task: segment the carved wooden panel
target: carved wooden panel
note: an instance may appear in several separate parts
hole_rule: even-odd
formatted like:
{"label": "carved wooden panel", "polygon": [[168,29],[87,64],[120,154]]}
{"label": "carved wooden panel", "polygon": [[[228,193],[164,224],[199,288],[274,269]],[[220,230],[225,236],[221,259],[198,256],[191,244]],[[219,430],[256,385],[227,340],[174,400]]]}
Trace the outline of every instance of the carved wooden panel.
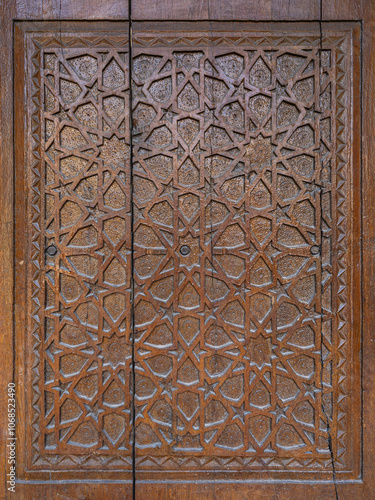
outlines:
{"label": "carved wooden panel", "polygon": [[351,470],[353,451],[350,447],[346,378],[350,375],[347,346],[348,330],[348,298],[346,291],[347,214],[350,100],[350,39],[338,32],[321,40],[318,33],[291,34],[219,32],[214,30],[205,32],[136,33],[133,45],[133,110],[135,233],[135,339],[136,471],[260,471],[318,471],[324,475]]}
{"label": "carved wooden panel", "polygon": [[126,35],[111,36],[108,32],[103,38],[87,34],[58,37],[51,34],[30,36],[30,98],[31,114],[29,121],[31,146],[29,154],[30,224],[30,335],[33,340],[32,403],[34,426],[32,436],[32,465],[41,467],[54,464],[58,467],[118,467],[131,468],[130,421],[131,396],[130,385],[131,357],[131,260],[129,256],[131,245],[131,219],[128,44]]}
{"label": "carved wooden panel", "polygon": [[250,472],[255,477],[279,476],[294,479],[303,471],[306,478],[357,477],[359,460],[358,422],[350,383],[358,384],[358,362],[353,366],[355,339],[352,324],[353,275],[348,270],[351,254],[352,110],[352,27],[320,35],[315,29],[289,27],[287,31],[225,31],[212,25],[209,31],[155,33],[135,28],[129,69],[129,50],[125,27],[123,32],[30,33],[26,34],[28,110],[27,193],[28,378],[29,470],[108,469],[122,474],[133,469],[148,477],[188,477],[198,471],[232,474]]}

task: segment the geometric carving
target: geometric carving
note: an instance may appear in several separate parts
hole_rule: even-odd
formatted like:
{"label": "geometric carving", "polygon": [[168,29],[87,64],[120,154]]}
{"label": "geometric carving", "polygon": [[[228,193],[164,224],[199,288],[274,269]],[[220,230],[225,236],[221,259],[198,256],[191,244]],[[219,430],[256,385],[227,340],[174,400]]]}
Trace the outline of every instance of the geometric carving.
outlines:
{"label": "geometric carving", "polygon": [[190,158],[187,158],[184,162],[179,169],[178,174],[178,181],[180,185],[185,186],[191,186],[199,183],[199,172],[198,170]]}
{"label": "geometric carving", "polygon": [[74,70],[81,79],[85,81],[90,81],[95,74],[98,68],[98,64],[97,59],[89,55],[86,55],[77,57],[69,59],[69,64],[70,63]]}
{"label": "geometric carving", "polygon": [[[330,437],[337,470],[345,470],[347,449],[345,418],[338,425],[337,414],[345,414],[345,388],[332,374],[332,349],[342,360],[342,380],[347,379],[346,357],[336,339],[346,339],[346,298],[340,295],[340,322],[331,321],[335,303],[331,290],[346,289],[345,272],[338,283],[337,269],[346,269],[343,260],[335,268],[329,249],[337,248],[345,256],[346,237],[335,207],[340,202],[340,217],[345,218],[345,147],[336,155],[337,141],[346,146],[348,125],[335,115],[349,106],[346,34],[324,38],[328,53],[334,47],[321,82],[316,37],[306,35],[255,37],[229,34],[214,46],[204,38],[170,39],[135,36],[133,49],[134,103],[129,103],[128,72],[123,37],[116,34],[94,46],[88,37],[62,36],[62,43],[38,32],[38,45],[32,46],[41,67],[35,68],[29,91],[38,110],[32,122],[42,124],[43,132],[30,131],[29,144],[40,134],[38,148],[26,176],[30,192],[37,194],[38,221],[28,225],[30,250],[43,252],[30,260],[32,293],[40,305],[30,319],[33,350],[29,363],[43,376],[33,383],[32,468],[79,467],[131,468],[132,352],[135,359],[136,467],[203,470],[283,470],[315,471],[331,467]],[[327,243],[325,261],[320,257],[322,229]],[[57,247],[56,258],[43,253],[49,244]],[[129,113],[133,119],[132,145],[130,149]],[[321,379],[324,383],[324,395],[319,395]],[[48,428],[53,418],[56,432]]]}
{"label": "geometric carving", "polygon": [[260,416],[251,417],[249,421],[250,431],[251,434],[259,446],[262,446],[264,442],[269,435],[271,431],[271,419],[268,417],[260,415]]}
{"label": "geometric carving", "polygon": [[246,156],[250,161],[250,165],[254,165],[260,168],[266,165],[270,165],[272,160],[273,150],[270,138],[263,138],[261,134],[255,139],[251,138],[249,144],[246,149]]}
{"label": "geometric carving", "polygon": [[[309,436],[301,429],[306,387],[316,379],[321,369],[312,350],[318,347],[315,307],[320,299],[316,270],[310,249],[320,238],[315,182],[320,168],[315,117],[310,109],[317,101],[309,80],[318,70],[317,64],[301,77],[308,63],[317,60],[317,53],[302,56],[291,44],[281,50],[274,46],[269,51],[216,48],[213,58],[206,47],[177,53],[160,41],[150,52],[149,58],[164,56],[152,69],[149,63],[143,73],[138,69],[137,82],[142,83],[144,105],[152,107],[156,115],[139,134],[134,147],[134,160],[137,165],[134,202],[140,215],[134,230],[137,302],[135,306],[137,329],[141,328],[135,354],[144,376],[161,390],[151,396],[152,402],[142,413],[144,421],[153,429],[141,427],[138,443],[148,442],[153,451],[136,448],[140,463],[149,464],[158,456],[167,458],[177,467],[177,458],[186,458],[186,451],[206,461],[219,456],[250,457],[257,453],[281,457],[281,453],[317,452]],[[143,188],[144,196],[138,196],[138,175],[154,184]],[[163,126],[167,137],[160,149],[161,140],[153,140]],[[159,98],[155,91],[168,81],[168,91]],[[320,415],[319,403],[311,398],[311,407]],[[145,57],[143,45],[134,58]],[[147,313],[138,321],[140,305]],[[329,138],[333,128],[330,123],[325,128]],[[306,405],[306,415],[312,414]]]}
{"label": "geometric carving", "polygon": [[162,179],[166,179],[170,174],[172,170],[172,158],[164,155],[157,155],[145,160],[148,166],[154,173],[156,175]]}
{"label": "geometric carving", "polygon": [[253,114],[259,122],[262,122],[267,115],[270,110],[271,103],[271,99],[267,96],[260,94],[253,97],[249,100],[249,107]]}
{"label": "geometric carving", "polygon": [[207,76],[205,76],[204,81],[204,88],[206,96],[213,102],[218,102],[222,100],[226,95],[228,91],[228,86],[221,80]]}
{"label": "geometric carving", "polygon": [[179,94],[177,100],[177,104],[179,109],[186,111],[193,111],[198,107],[199,103],[199,98],[198,94],[190,82],[188,82]]}
{"label": "geometric carving", "polygon": [[244,67],[244,58],[236,54],[227,54],[215,58],[218,64],[228,78],[238,78],[242,72]]}
{"label": "geometric carving", "polygon": [[293,133],[288,141],[290,145],[302,148],[306,148],[311,147],[314,143],[314,132],[310,125],[305,125],[296,129]]}
{"label": "geometric carving", "polygon": [[188,118],[178,121],[177,128],[178,132],[181,137],[186,143],[186,144],[190,145],[197,135],[199,131],[199,122],[190,118]]}
{"label": "geometric carving", "polygon": [[153,121],[156,115],[154,108],[152,106],[142,103],[138,103],[133,112],[133,124],[137,130],[143,129]]}
{"label": "geometric carving", "polygon": [[288,80],[288,79],[293,77],[294,75],[299,69],[306,59],[298,55],[287,53],[277,58],[277,69],[280,74],[284,80]]}
{"label": "geometric carving", "polygon": [[308,177],[310,178],[312,175],[314,171],[314,158],[310,156],[304,154],[299,156],[292,158],[288,160],[290,164],[296,172],[297,174]]}
{"label": "geometric carving", "polygon": [[124,111],[125,106],[125,102],[123,98],[115,96],[111,96],[103,99],[103,108],[106,113],[111,120],[111,121],[116,122],[120,117]]}
{"label": "geometric carving", "polygon": [[221,113],[224,119],[232,128],[239,129],[244,129],[244,111],[241,105],[237,102],[233,102],[224,106],[221,111]]}
{"label": "geometric carving", "polygon": [[271,71],[263,60],[260,56],[256,61],[252,67],[250,71],[249,78],[250,83],[256,87],[260,88],[264,88],[268,87],[271,83]]}
{"label": "geometric carving", "polygon": [[293,124],[297,120],[299,115],[299,111],[296,106],[285,101],[283,101],[279,106],[277,112],[277,127],[284,127]]}
{"label": "geometric carving", "polygon": [[156,81],[149,87],[149,91],[152,96],[156,101],[160,102],[164,102],[170,98],[172,86],[171,78],[168,77],[163,79]]}
{"label": "geometric carving", "polygon": [[111,89],[117,89],[125,84],[125,76],[124,72],[120,67],[116,60],[112,59],[106,67],[103,72],[103,85]]}

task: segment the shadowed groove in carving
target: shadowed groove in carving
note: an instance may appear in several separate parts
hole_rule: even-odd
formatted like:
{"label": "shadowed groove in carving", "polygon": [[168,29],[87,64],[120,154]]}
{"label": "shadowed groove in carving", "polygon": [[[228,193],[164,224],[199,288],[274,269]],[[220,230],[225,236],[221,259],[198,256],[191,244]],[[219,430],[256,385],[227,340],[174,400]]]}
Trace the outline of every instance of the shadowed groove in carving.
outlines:
{"label": "shadowed groove in carving", "polygon": [[[254,229],[254,235],[257,234],[257,241],[253,240],[253,247],[249,246],[246,250],[246,253],[242,254],[242,257],[235,256],[239,258],[244,258],[245,255],[246,262],[251,264],[254,268],[251,280],[251,286],[265,287],[265,290],[267,290],[269,280],[267,268],[270,269],[270,265],[272,267],[272,271],[276,271],[280,258],[277,253],[281,251],[278,245],[270,236],[277,226],[275,225],[276,215],[265,215],[269,213],[263,210],[268,210],[269,204],[267,200],[267,196],[263,199],[263,195],[254,199],[260,199],[260,202],[255,202],[254,210],[261,210],[254,213],[255,224],[253,225]],[[236,344],[236,348],[228,348],[229,353],[220,353],[214,358],[215,364],[218,369],[221,365],[224,371],[225,363],[225,359],[237,359],[236,357],[240,356],[242,345],[242,340],[237,340],[242,338],[243,333],[241,333],[242,314],[240,308],[236,303],[233,296],[231,296],[231,300],[228,302],[232,305],[230,311],[225,311],[225,313],[230,320],[234,325],[233,329],[229,330],[228,331],[231,341]],[[296,266],[296,271],[293,273],[290,272],[286,275],[288,278],[281,277],[281,279],[277,282],[272,283],[272,292],[269,294],[263,294],[264,297],[271,297],[275,302],[286,303],[292,303],[295,299],[295,291],[296,289],[294,285],[287,287],[285,285],[292,281],[295,283],[300,279],[299,274],[301,272],[306,273],[310,276],[315,274],[315,270],[311,267],[311,263],[303,267],[305,264],[302,263],[302,270],[298,270],[298,266]],[[253,323],[249,325],[249,331],[254,338],[256,333],[259,328],[264,328],[267,338],[272,330],[272,325],[270,322],[271,316],[267,318],[268,310],[265,306],[265,300],[260,297],[256,297],[257,301],[254,303],[254,307],[257,312],[259,319],[255,315],[252,319]],[[301,218],[301,226],[297,226],[293,218],[296,212],[293,208],[286,205],[283,200],[279,200],[279,204],[281,212],[277,212],[277,215],[280,219],[280,223],[285,225],[287,227],[294,227],[303,234],[305,238],[311,238],[307,234],[308,229],[303,228],[303,221],[307,221],[305,213],[307,211],[299,210],[299,221]],[[213,229],[220,232],[215,237],[218,242],[222,231],[226,226],[235,227],[237,223],[237,228],[241,228],[242,224],[238,222],[243,217],[248,217],[246,210],[246,206],[242,207],[241,201],[235,204],[234,209],[231,204],[227,202],[225,202],[230,209],[230,215],[221,220],[225,223],[221,226],[221,222],[214,225]],[[216,297],[216,290],[219,290],[222,285],[220,285],[220,281],[225,283],[225,285],[230,287],[231,293],[235,291],[238,292],[238,297],[246,296],[249,292],[245,285],[242,288],[242,284],[236,281],[237,276],[241,276],[240,271],[236,270],[229,277],[229,279],[225,278],[223,274],[220,275],[219,281],[212,282],[208,281],[209,285],[213,291],[211,295],[212,299]],[[265,193],[265,187],[268,191],[273,186],[271,176],[267,171],[268,170],[267,166],[263,166],[262,173],[258,173],[256,168],[252,171],[246,173],[246,181],[255,189],[255,185],[259,185],[261,190]],[[194,296],[194,291],[200,291],[203,282],[200,278],[199,274],[194,267],[196,267],[197,259],[195,251],[191,251],[189,256],[184,257],[186,263],[186,269],[189,269],[189,282],[191,282],[191,287],[188,288]],[[312,200],[317,192],[317,184],[313,185],[310,183],[307,187],[308,181],[303,173],[302,175],[302,182],[299,177],[296,177],[300,192],[293,197],[289,196],[287,198],[287,203],[292,205],[296,202],[293,200],[298,200],[297,203],[304,201],[298,196],[303,196],[307,199]],[[184,336],[189,341],[192,346],[191,351],[188,356],[194,363],[200,359],[210,356],[212,356],[211,352],[208,354],[202,353],[203,348],[196,345],[196,339],[197,337],[192,328],[191,332],[184,332]],[[161,243],[157,249],[158,255],[168,255],[163,253],[169,246],[168,241],[173,241],[173,234],[171,240],[171,231],[167,230],[169,226],[159,230],[156,226],[157,216],[155,219],[155,226],[153,225],[155,237],[158,238]],[[140,428],[145,431],[145,435],[142,441],[142,449],[147,451],[147,442],[152,443],[157,443],[155,436],[159,436],[157,438],[160,442],[164,442],[170,439],[166,433],[164,439],[152,422],[150,424],[151,428],[145,427]],[[220,262],[225,262],[228,256],[226,253],[218,254],[219,259],[210,259],[214,262],[207,262],[207,275],[217,278],[217,273],[222,273],[225,267],[217,264]],[[226,450],[225,454],[228,453],[229,448],[223,448],[223,441],[221,428],[216,431],[216,438],[214,434],[202,435],[202,443],[207,443],[203,445],[209,449],[209,446],[214,446],[217,441],[220,446],[218,447]],[[85,311],[79,311],[83,319],[83,323],[87,325],[86,331],[94,335],[94,333],[89,325],[95,325],[95,310],[86,306]],[[279,160],[281,174],[285,177],[291,177],[291,172],[289,169],[288,161],[289,157],[294,158],[299,155],[295,153],[286,154]],[[313,308],[309,308],[305,300],[306,309],[305,306],[300,309],[301,319],[304,322],[312,322],[308,325],[314,325],[314,321],[316,318]],[[78,238],[74,239],[74,243],[83,249],[82,243],[90,243],[91,246],[94,240],[92,234],[88,231],[84,234],[80,234]],[[191,423],[197,427],[186,431],[186,436],[190,435],[186,439],[186,443],[190,442],[193,447],[194,444],[194,449],[198,449],[195,437],[197,436],[198,423]],[[103,256],[104,267],[103,271],[110,275],[111,275],[111,264],[113,260],[108,253],[107,248],[103,248],[102,252]],[[168,192],[168,198],[165,198],[170,207],[173,199],[174,194],[176,201],[178,197],[176,192],[177,186],[177,182],[170,183],[166,180],[167,185],[169,185]],[[221,199],[223,201],[220,197],[224,194],[219,185],[219,189],[217,186],[208,186],[207,191],[211,200]],[[321,346],[322,356],[322,367],[325,369],[330,358],[329,344],[326,339],[324,346]],[[175,346],[174,354],[171,355],[176,359],[181,358],[181,366],[187,358],[182,357],[186,355],[181,350],[186,350],[184,343],[179,345]],[[163,263],[160,263],[160,267],[156,271],[162,275],[165,272],[170,272],[171,268],[170,259],[170,253]],[[255,356],[257,360],[267,359],[268,345],[269,344],[260,342],[259,345],[259,350],[262,351]],[[234,406],[240,413],[238,417],[234,420],[242,430],[242,419],[247,422],[246,410],[245,406],[241,414],[241,407],[234,404]],[[134,217],[147,217],[147,211],[141,201],[138,206],[134,207]],[[115,439],[117,435],[114,429],[114,420],[107,418],[106,421],[111,427],[112,431],[107,433],[112,444],[119,442]],[[193,234],[195,230],[186,225],[191,223],[193,225],[197,223],[196,213],[192,213],[194,214],[186,220],[181,220],[181,228],[185,225]],[[163,321],[170,325],[169,317],[173,321],[174,315],[173,307],[171,310],[169,303],[164,309],[165,315]],[[247,158],[244,162],[244,167],[235,165],[234,161],[230,168],[237,168],[235,175],[236,178],[244,176],[243,168],[248,168]],[[284,348],[287,342],[288,336],[285,337],[289,333],[280,328],[280,333],[277,331],[277,342],[283,343]],[[100,297],[103,292],[99,289],[93,282],[89,289],[88,293],[93,294],[93,297],[98,296]],[[101,218],[100,209],[94,207],[90,207],[90,216],[93,220]],[[52,281],[54,278],[51,273],[48,276],[48,300],[51,300],[52,295],[51,292],[51,288],[53,291],[53,283]],[[138,170],[136,175],[142,177],[142,169],[146,169],[144,163],[141,158],[138,165],[134,165],[134,169]],[[220,316],[220,312],[218,313],[216,306],[212,311],[208,307],[207,318],[211,313],[214,317],[215,321],[221,321]],[[220,69],[217,65],[215,70],[215,64],[213,60],[211,64],[210,74],[216,75],[215,77],[220,77]],[[190,151],[189,154],[193,159],[193,161],[199,165],[199,159],[194,155],[198,154],[194,141],[197,139],[193,139],[192,145],[196,152]],[[192,365],[188,363],[183,367],[187,369],[185,378],[189,383],[194,381],[194,377],[188,373],[191,373],[188,368]],[[293,354],[286,349],[279,355],[282,360],[281,354],[286,359],[294,359]],[[112,242],[117,240],[119,234],[122,231],[116,226],[117,228],[115,232],[111,231]],[[68,318],[74,311],[68,308],[65,311],[61,310],[61,316]],[[226,407],[228,408],[230,416],[234,418],[233,400],[230,406],[225,402]],[[66,296],[74,297],[74,286],[72,282],[68,285],[70,294]],[[228,157],[239,155],[238,154],[235,147],[231,147],[230,152],[228,152]],[[292,433],[285,432],[281,441],[284,447],[288,435],[292,437]],[[293,422],[293,418],[290,410],[287,411],[286,406],[282,405],[284,407],[286,416]],[[179,276],[181,289],[184,289],[187,283],[186,278],[182,279]],[[215,382],[208,384],[214,386],[210,389],[207,389],[207,393],[212,390],[217,393],[220,387],[215,387]],[[76,434],[72,442],[77,442],[78,437],[84,435],[83,430],[80,428],[80,432]],[[235,185],[232,191],[225,190],[225,193],[229,193],[230,197],[225,195],[227,199],[233,198],[232,192],[235,192],[236,188]],[[47,354],[55,357],[60,355],[58,353],[54,352],[51,346]],[[304,258],[311,259],[310,254],[306,252],[310,249],[307,247],[303,252]],[[81,185],[79,192],[85,194],[83,199],[88,200],[86,191]],[[244,59],[249,68],[253,61],[249,61],[247,54],[245,54]],[[191,235],[191,239],[189,243],[185,241],[183,242],[193,248],[194,242],[193,236]],[[223,246],[217,245],[216,248],[221,252],[227,250],[225,245]],[[256,439],[252,446],[255,450],[259,448],[259,443]],[[260,378],[252,378],[253,387],[257,384]],[[83,391],[80,386],[79,394],[89,394],[88,389]],[[175,391],[166,387],[162,391],[166,391],[164,395],[171,391],[173,394]],[[288,139],[287,135],[284,138],[280,137],[280,141],[284,144]],[[159,66],[155,66],[155,79],[161,79],[156,73]],[[304,288],[309,294],[311,290],[305,283]],[[239,440],[234,440],[234,448],[238,447]],[[86,268],[85,273],[91,275],[93,271]],[[268,387],[267,378],[261,382]],[[212,361],[210,367],[210,373],[215,374],[218,370],[214,371],[211,369]],[[208,213],[208,220],[209,224],[213,220]],[[141,276],[150,276],[151,270]],[[237,139],[239,144],[242,142],[240,134]],[[328,339],[330,334],[326,328],[325,333]],[[325,373],[324,380],[329,382],[329,378]],[[114,314],[112,309],[111,317],[116,319],[116,314]],[[57,193],[61,194],[61,187],[57,187],[52,189],[60,189]],[[258,365],[263,366],[258,362],[259,365],[255,364],[254,374],[256,371]],[[237,430],[233,428],[234,438],[237,434]],[[195,392],[190,388],[195,385],[192,383],[192,386],[189,386],[189,392]],[[325,206],[325,210],[329,210],[329,206],[326,202]],[[111,394],[114,394],[114,386],[111,386]],[[180,87],[182,89],[184,84],[181,78]],[[280,146],[276,146],[280,148],[277,151],[277,157],[281,151]],[[231,170],[228,170],[225,175],[231,175]],[[184,158],[181,157],[181,163],[186,160],[187,156]],[[290,53],[295,49],[288,48],[288,53]],[[180,451],[183,447],[181,443],[178,444]],[[224,390],[224,394],[229,394],[228,389]],[[108,176],[108,186],[112,185]],[[112,277],[108,283],[114,284]],[[239,380],[239,379],[231,376],[231,380]],[[314,207],[314,202],[309,201],[310,205]],[[223,177],[223,183],[229,180],[226,176],[224,181]],[[214,205],[210,205],[210,209],[214,210]],[[179,68],[180,73],[186,71],[180,68]],[[326,303],[329,303],[329,298],[325,298]],[[74,247],[74,252],[77,252],[77,246]],[[229,51],[226,47],[225,51],[226,55]],[[46,223],[50,225],[50,217]],[[251,290],[250,294],[254,295],[254,290]],[[47,359],[47,363],[51,366],[51,362]],[[66,390],[65,388],[61,387],[61,392]],[[164,70],[164,73],[168,73],[169,69]],[[225,146],[223,147],[229,151],[229,147]],[[159,425],[162,420],[158,419],[158,425]],[[326,293],[326,288],[324,288],[322,292]],[[288,350],[293,351],[295,347],[293,347]],[[284,363],[287,367],[291,363]],[[239,367],[239,373],[241,373],[242,368]],[[163,62],[163,67],[166,67],[166,63]],[[186,194],[190,191],[190,186],[188,191],[183,193]],[[89,437],[89,429],[87,429],[87,434]],[[48,445],[51,446],[52,444],[49,440]],[[147,199],[143,198],[142,199],[147,203]],[[247,361],[246,360],[242,363],[246,365]],[[119,420],[116,425],[121,425]],[[294,424],[300,429],[299,424]],[[67,187],[68,191],[71,191],[68,185]],[[179,424],[177,425],[191,425],[189,424]],[[287,431],[290,427],[284,427]],[[83,146],[77,145],[78,149]],[[169,107],[167,102],[165,108]],[[235,460],[241,460],[241,458],[239,457]],[[219,72],[219,76],[214,72]],[[194,208],[192,204],[188,206]],[[236,232],[240,235],[240,230]],[[228,433],[224,435],[228,438]],[[311,435],[307,438],[311,440]],[[294,437],[293,439],[298,441],[298,439]],[[261,179],[262,184],[258,183]],[[92,191],[93,193],[95,190],[95,186]],[[87,263],[88,267],[92,264]],[[200,153],[201,155],[205,155],[205,153]],[[326,217],[327,221],[329,218],[327,215]],[[182,344],[184,349],[180,348]],[[146,354],[146,357],[152,358]],[[315,392],[313,389],[312,391],[313,395]],[[235,283],[235,286],[232,281],[233,279]],[[264,55],[261,57],[269,57]],[[309,68],[310,74],[312,70]],[[290,84],[288,88],[292,88]],[[235,99],[239,99],[237,95]],[[243,109],[247,109],[245,105]],[[232,134],[231,130],[228,134]],[[186,144],[182,145],[186,148]],[[149,156],[147,152],[145,156]],[[172,208],[176,208],[174,204]],[[154,216],[157,212],[153,212]],[[312,227],[311,224],[306,225]],[[298,317],[296,321],[300,321]],[[106,324],[103,328],[107,328]],[[214,376],[212,380],[216,380]],[[273,415],[270,419],[274,419]],[[275,425],[273,421],[271,425]],[[325,434],[323,430],[321,434]],[[214,114],[217,118],[217,113]],[[59,145],[55,144],[56,148]],[[290,172],[285,172],[286,169]],[[233,90],[231,86],[231,93]],[[222,182],[219,178],[220,184]],[[90,197],[93,195],[89,193]],[[314,194],[307,194],[309,193],[316,193]],[[283,335],[285,339],[285,341],[283,340]],[[146,360],[145,366],[148,362]],[[297,242],[298,238],[294,241]],[[86,317],[82,316],[83,313]],[[262,435],[261,432],[258,436]],[[261,441],[260,437],[259,436],[259,441]],[[174,147],[177,144],[173,144]],[[177,154],[172,152],[171,154]],[[182,153],[183,156],[186,153]],[[280,166],[284,164],[284,167]],[[154,183],[157,183],[156,179]],[[235,198],[236,201],[239,198]],[[281,210],[285,208],[285,211]],[[147,236],[149,239],[151,236]],[[237,253],[237,250],[233,251]],[[163,297],[167,297],[164,294]],[[169,300],[169,298],[163,300]],[[229,371],[225,372],[229,374]],[[249,383],[246,380],[245,383]],[[150,429],[153,429],[152,433]],[[235,456],[238,456],[238,452]],[[119,253],[121,253],[119,248]],[[237,266],[239,265],[237,261]],[[218,288],[216,289],[216,284]],[[194,313],[189,313],[189,315]],[[252,351],[252,356],[254,356]],[[211,394],[210,397],[214,395]],[[153,449],[154,451],[158,449]],[[281,170],[284,169],[284,172]],[[167,175],[166,179],[168,179]],[[107,247],[108,243],[106,243]],[[291,279],[289,279],[290,275]],[[258,290],[256,290],[257,294]],[[242,299],[240,299],[241,303]],[[65,232],[65,225],[64,230]]]}

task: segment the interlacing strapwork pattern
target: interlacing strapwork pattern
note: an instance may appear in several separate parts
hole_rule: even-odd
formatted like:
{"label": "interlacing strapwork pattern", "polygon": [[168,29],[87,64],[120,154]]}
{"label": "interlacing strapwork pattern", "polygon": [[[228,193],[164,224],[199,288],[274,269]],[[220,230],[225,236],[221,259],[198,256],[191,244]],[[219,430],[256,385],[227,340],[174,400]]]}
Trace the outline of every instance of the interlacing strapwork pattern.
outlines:
{"label": "interlacing strapwork pattern", "polygon": [[336,417],[333,410],[332,349],[332,278],[331,257],[333,208],[331,202],[332,172],[335,130],[335,52],[314,46],[264,46],[260,49],[209,46],[209,42],[194,41],[194,48],[166,47],[156,40],[151,43],[140,37],[133,63],[134,84],[135,198],[136,214],[135,239],[136,402],[137,407],[136,432],[137,467],[176,468],[183,464],[173,457],[183,457],[185,468],[208,467],[265,467],[255,456],[287,466],[292,457],[305,458],[317,468],[325,461],[330,468],[327,427]]}
{"label": "interlacing strapwork pattern", "polygon": [[[132,98],[132,134],[129,129],[129,66],[127,41],[123,36],[102,39],[91,36],[54,38],[34,35],[30,69],[32,80],[31,89],[29,201],[30,219],[30,338],[33,342],[32,377],[33,466],[131,468],[132,309],[134,314],[136,467],[140,469],[281,470],[332,470],[332,451],[337,469],[346,470],[347,375],[346,218],[347,118],[349,65],[344,55],[349,39],[337,35],[324,39],[322,52],[319,37],[311,35],[283,38],[274,36],[165,38],[139,37],[134,39]],[[133,162],[130,166],[130,135],[133,142]],[[335,265],[332,259],[332,248],[339,249]],[[134,302],[131,297],[131,275],[134,279]],[[134,246],[134,269],[131,256],[132,238]]]}
{"label": "interlacing strapwork pattern", "polygon": [[42,445],[47,452],[84,453],[98,450],[105,455],[117,452],[127,456],[132,451],[129,442],[131,397],[130,384],[131,360],[131,315],[130,202],[129,90],[128,81],[128,53],[126,47],[119,49],[107,45],[100,50],[74,49],[43,51],[42,85],[43,105],[41,129],[43,149],[43,219],[45,258],[43,273],[44,311],[44,337],[42,341],[44,381],[41,399],[44,428]]}

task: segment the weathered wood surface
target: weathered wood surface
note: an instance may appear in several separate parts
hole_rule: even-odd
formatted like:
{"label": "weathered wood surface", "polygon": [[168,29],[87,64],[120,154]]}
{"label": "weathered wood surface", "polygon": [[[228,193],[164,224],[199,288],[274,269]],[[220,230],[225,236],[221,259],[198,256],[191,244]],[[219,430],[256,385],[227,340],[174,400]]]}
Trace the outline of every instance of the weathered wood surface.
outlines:
{"label": "weathered wood surface", "polygon": [[[373,364],[373,179],[371,162],[373,142],[373,73],[372,48],[373,8],[370,2],[330,3],[252,2],[164,2],[160,5],[143,1],[132,3],[132,94],[129,90],[128,4],[118,2],[8,3],[2,5],[1,151],[2,265],[1,309],[3,368],[1,403],[5,403],[6,384],[15,378],[18,385],[18,497],[98,498],[110,492],[117,498],[175,498],[337,498],[372,498],[374,365]],[[284,480],[328,481],[308,486]],[[135,410],[135,463],[132,456],[133,414]],[[57,484],[57,480],[84,481],[83,485]],[[35,24],[18,22],[12,35],[12,20],[36,20]],[[360,23],[318,23],[322,20],[356,21]],[[240,23],[249,20],[281,23]],[[361,383],[365,394],[361,413]],[[6,430],[6,410],[0,424]],[[298,25],[287,21],[316,21]],[[165,22],[188,19],[193,23]]]}

